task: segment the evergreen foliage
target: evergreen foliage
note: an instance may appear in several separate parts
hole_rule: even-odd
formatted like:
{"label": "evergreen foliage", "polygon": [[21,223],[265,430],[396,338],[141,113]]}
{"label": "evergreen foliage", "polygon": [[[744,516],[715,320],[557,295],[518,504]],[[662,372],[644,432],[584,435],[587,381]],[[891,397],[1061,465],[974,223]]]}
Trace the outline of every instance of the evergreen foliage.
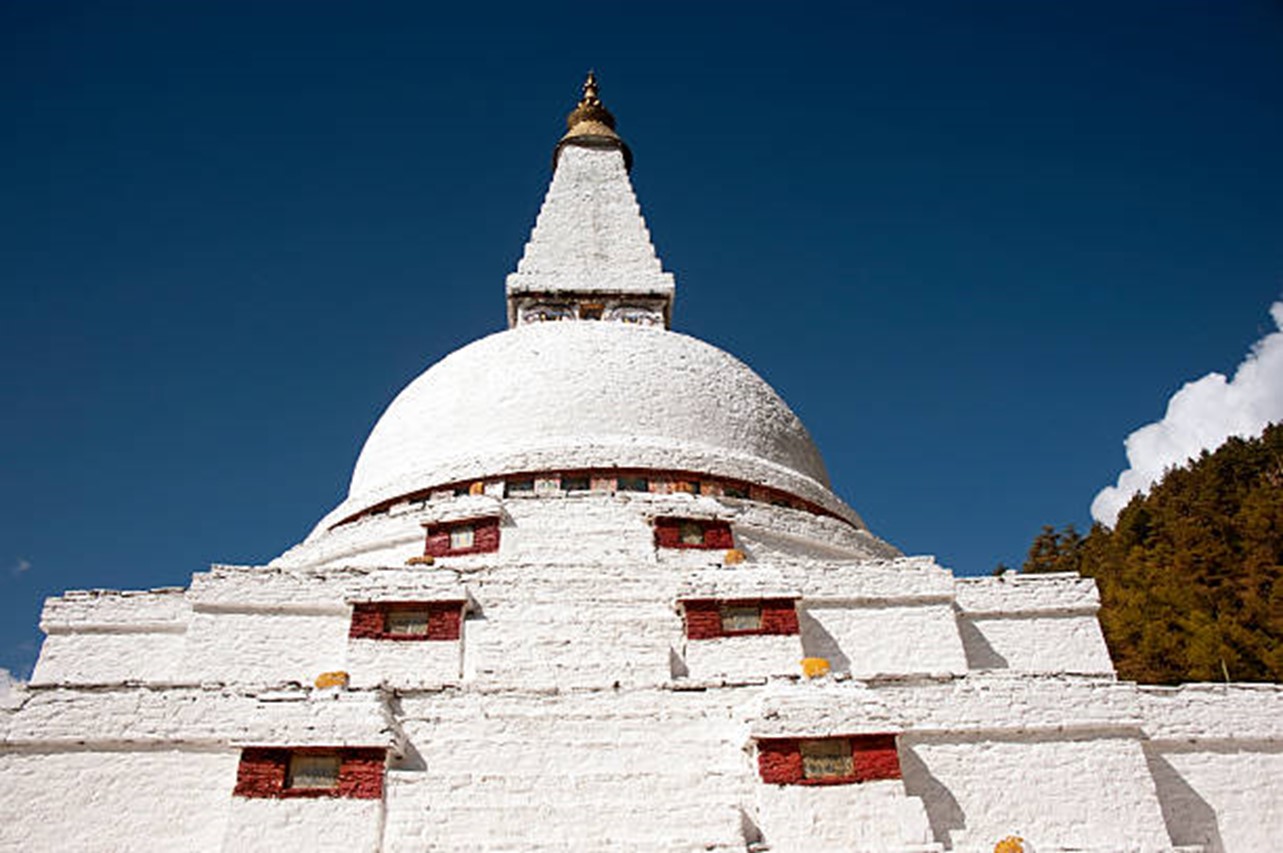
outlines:
{"label": "evergreen foliage", "polygon": [[1121,513],[1113,530],[1097,524],[1083,537],[1070,526],[1058,531],[1048,526],[1034,539],[1023,567],[1026,572],[1075,571],[1097,580],[1102,598],[1101,623],[1120,677],[1145,683],[1227,680],[1283,682],[1283,547],[1283,424],[1274,424],[1257,439],[1232,438],[1213,453],[1203,452],[1197,460],[1169,471],[1147,496],[1136,496]]}

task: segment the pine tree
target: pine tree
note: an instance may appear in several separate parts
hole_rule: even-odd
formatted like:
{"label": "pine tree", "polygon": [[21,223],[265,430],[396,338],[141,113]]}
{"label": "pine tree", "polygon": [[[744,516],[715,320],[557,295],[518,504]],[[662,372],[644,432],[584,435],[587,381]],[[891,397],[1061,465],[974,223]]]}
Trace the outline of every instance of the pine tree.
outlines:
{"label": "pine tree", "polygon": [[1057,531],[1048,525],[1034,538],[1022,571],[1030,572],[1076,571],[1097,581],[1102,597],[1100,620],[1120,677],[1147,683],[1175,683],[1194,680],[1283,681],[1283,506],[1283,425],[1275,424],[1256,439],[1232,438],[1213,453],[1205,452],[1189,464],[1169,470],[1148,495],[1137,495],[1122,511],[1113,530],[1098,524],[1084,537],[1069,526]]}

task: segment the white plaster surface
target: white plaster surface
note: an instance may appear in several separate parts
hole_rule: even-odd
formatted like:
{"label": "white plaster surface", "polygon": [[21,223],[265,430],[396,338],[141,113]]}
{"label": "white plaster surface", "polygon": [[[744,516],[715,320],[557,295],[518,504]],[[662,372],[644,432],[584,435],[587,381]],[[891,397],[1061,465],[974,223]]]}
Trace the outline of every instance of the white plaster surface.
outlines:
{"label": "white plaster surface", "polygon": [[960,610],[970,616],[1007,615],[1018,613],[1095,613],[1100,606],[1099,596],[1094,580],[1068,573],[1024,574],[1009,572],[996,577],[960,578],[956,581],[957,604]]}
{"label": "white plaster surface", "polygon": [[349,746],[400,749],[400,734],[385,695],[376,691],[352,692],[301,689],[294,685],[275,689],[223,687],[145,687],[121,685],[96,687],[31,689],[18,712],[4,715],[3,746],[7,750],[63,749],[72,751],[85,746],[118,749],[179,745],[191,747],[288,746]]}
{"label": "white plaster surface", "polygon": [[231,798],[227,825],[220,849],[226,853],[240,853],[244,851],[260,851],[264,853],[279,853],[283,851],[331,851],[335,853],[372,853],[380,850],[384,805],[382,800],[321,798],[315,799],[283,799]]}
{"label": "white plaster surface", "polygon": [[758,785],[756,795],[760,829],[771,850],[789,853],[834,853],[941,850],[934,842],[922,800],[907,795],[900,780],[885,780],[858,785],[811,786]]}
{"label": "white plaster surface", "polygon": [[[751,558],[775,563],[804,561],[820,577],[839,572],[830,562],[844,562],[847,574],[878,574],[886,595],[912,596],[924,573],[936,573],[926,582],[952,600],[952,578],[941,568],[918,557],[895,563],[901,556],[894,547],[844,521],[789,508],[755,505],[748,501],[671,494],[583,492],[548,497],[507,499],[501,511],[500,559],[533,562],[563,562],[567,559],[566,536],[575,536],[576,551],[593,563],[621,559],[653,561],[658,558],[680,566],[698,567],[720,562],[723,553],[703,551],[655,555],[652,519],[660,515],[728,520],[738,541]],[[266,585],[281,584],[279,594],[253,588],[254,578],[247,578],[244,590],[218,585],[219,593],[202,580],[200,598],[216,595],[282,604],[287,593],[307,602],[311,586],[324,589],[313,569],[366,571],[370,569],[402,565],[424,552],[424,525],[448,510],[462,519],[475,510],[453,508],[451,504],[464,498],[441,498],[441,509],[432,503],[398,512],[363,517],[310,537],[270,563],[280,576]],[[438,567],[483,566],[494,561],[493,554],[436,559]],[[774,521],[783,532],[764,546],[761,531]],[[851,580],[841,577],[839,590],[845,593]],[[898,591],[896,577],[902,576],[907,589]],[[227,573],[231,567],[215,567],[214,573]]]}
{"label": "white plaster surface", "polygon": [[615,293],[673,295],[674,277],[662,270],[632,188],[621,152],[613,149],[590,149],[571,145],[562,148],[552,180],[517,270],[507,277],[507,291],[510,296],[521,293]]}
{"label": "white plaster surface", "polygon": [[1173,844],[1202,846],[1206,852],[1276,850],[1283,835],[1283,797],[1270,781],[1283,778],[1283,742],[1255,743],[1221,741],[1197,743],[1150,745],[1146,752],[1149,768],[1157,787],[1167,828]]}
{"label": "white plaster surface", "polygon": [[349,640],[346,662],[343,669],[350,674],[350,685],[355,688],[376,687],[382,685],[399,690],[416,689],[458,683],[461,677],[462,651],[460,641],[405,641],[357,638]]}
{"label": "white plaster surface", "polygon": [[339,603],[333,612],[310,614],[285,611],[273,612],[198,611],[193,614],[180,672],[188,681],[229,681],[259,684],[290,682],[309,684],[321,673],[343,669],[351,610]]}
{"label": "white plaster surface", "polygon": [[178,748],[135,751],[72,749],[62,750],[41,749],[25,752],[0,752],[0,849],[18,851],[108,851],[115,853],[142,851],[219,850],[231,799],[229,793],[235,782],[238,754],[230,751],[202,751]]}
{"label": "white plaster surface", "polygon": [[[217,566],[195,575],[189,591],[75,593],[49,602],[38,679],[0,719],[0,756],[111,753],[131,764],[178,748],[233,763],[239,746],[385,746],[394,752],[383,812],[368,803],[236,801],[227,777],[214,807],[157,836],[209,849],[286,849],[315,830],[317,813],[336,823],[321,843],[383,850],[740,850],[759,839],[775,850],[988,850],[1004,834],[1023,834],[1037,849],[1160,850],[1199,842],[1214,850],[1252,850],[1278,829],[1283,693],[1278,687],[1218,686],[1143,689],[1116,681],[1099,644],[1094,585],[1075,578],[957,580],[928,557],[879,557],[848,538],[826,547],[824,522],[791,509],[700,497],[588,493],[527,498],[445,498],[433,512],[470,514],[482,505],[502,519],[501,551],[407,567],[403,558],[422,552],[424,507],[404,507],[321,536],[268,567]],[[761,785],[754,762],[753,739],[890,732],[901,734],[904,783],[782,788]],[[798,599],[801,635],[685,641],[678,602],[686,597]],[[469,608],[458,643],[349,640],[353,601],[464,600]],[[721,551],[657,551],[650,519],[682,512],[730,521],[740,543],[746,515],[758,531],[777,521],[787,531],[742,564],[726,566]],[[86,849],[117,849],[107,813],[86,808]],[[305,683],[326,669],[350,672],[351,690],[323,692],[277,682]],[[971,631],[1008,656],[1006,669],[979,670]],[[830,657],[838,674],[809,682],[798,677],[803,654]],[[373,562],[390,550],[399,556],[390,566]],[[113,815],[139,805],[115,803]]]}
{"label": "white plaster surface", "polygon": [[183,680],[180,665],[186,639],[183,633],[161,632],[79,632],[47,635],[30,682],[36,685],[66,683],[99,684],[129,681],[170,682]]}
{"label": "white plaster surface", "polygon": [[1013,834],[1027,840],[1035,850],[1161,851],[1171,846],[1140,743],[1133,737],[1103,732],[1061,733],[1015,736],[905,735],[900,743],[905,789],[923,799],[938,840],[952,845],[953,849],[989,853],[998,840]]}
{"label": "white plaster surface", "polygon": [[186,590],[182,588],[166,588],[157,590],[141,591],[92,590],[86,591],[73,590],[46,601],[42,612],[40,626],[47,633],[77,630],[109,631],[117,627],[132,631],[149,630],[183,630],[189,611]]}
{"label": "white plaster surface", "polygon": [[854,514],[830,492],[824,464],[806,429],[779,396],[746,365],[719,349],[689,337],[663,330],[611,323],[571,322],[526,325],[486,337],[447,356],[408,385],[380,417],[357,461],[347,500],[321,522],[313,537],[340,520],[379,501],[429,485],[513,472],[607,467],[686,470],[762,483],[802,497],[854,520]]}
{"label": "white plaster surface", "polygon": [[689,677],[696,680],[759,681],[769,676],[798,676],[801,671],[800,662],[803,656],[802,643],[797,635],[749,635],[686,641],[684,648],[684,661]]}
{"label": "white plaster surface", "polygon": [[1199,740],[1283,743],[1283,715],[1280,711],[1280,704],[1283,700],[1283,684],[1189,684],[1174,688],[1151,686],[1140,688],[1138,695],[1149,738],[1157,740],[1194,742]]}
{"label": "white plaster surface", "polygon": [[557,694],[498,693],[450,693],[402,699],[404,725],[415,753],[389,775],[387,851],[476,849],[525,850],[745,850],[743,809],[753,785],[753,766],[743,742],[744,728],[721,696],[700,692],[606,690]]}
{"label": "white plaster surface", "polygon": [[966,650],[967,660],[972,669],[1006,669],[1043,673],[1111,674],[1114,668],[1098,621],[1093,614],[1059,614],[1045,615],[1017,613],[1009,616],[961,617],[959,627]]}
{"label": "white plaster surface", "polygon": [[952,608],[948,603],[931,602],[909,605],[816,601],[801,608],[799,615],[802,643],[807,657],[827,658],[834,671],[864,677],[891,674],[922,673],[964,673],[967,667]]}

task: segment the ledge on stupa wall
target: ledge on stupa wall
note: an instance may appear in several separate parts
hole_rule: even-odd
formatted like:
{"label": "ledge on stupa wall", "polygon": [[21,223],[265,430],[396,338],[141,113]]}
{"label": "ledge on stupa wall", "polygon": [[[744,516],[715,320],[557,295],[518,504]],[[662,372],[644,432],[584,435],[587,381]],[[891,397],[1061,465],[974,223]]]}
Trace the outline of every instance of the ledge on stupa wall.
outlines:
{"label": "ledge on stupa wall", "polygon": [[1153,740],[1184,741],[1205,740],[1270,742],[1283,757],[1283,684],[1192,683],[1174,687],[1140,686],[1138,695],[1148,737]]}
{"label": "ledge on stupa wall", "polygon": [[1099,594],[1094,580],[1072,573],[1024,574],[1011,572],[996,576],[958,579],[956,585],[957,604],[961,612],[969,616],[1009,615],[1031,613],[1078,613],[1095,614],[1100,606]]}
{"label": "ledge on stupa wall", "polygon": [[292,685],[249,687],[172,685],[106,684],[93,686],[29,688],[20,709],[1,718],[5,722],[2,745],[6,748],[34,747],[71,749],[176,745],[232,748],[247,745],[378,747],[400,752],[402,737],[382,691],[357,691],[323,690]]}
{"label": "ledge on stupa wall", "polygon": [[1028,675],[972,674],[962,677],[919,677],[889,678],[877,681],[833,680],[826,683],[773,683],[764,694],[751,726],[754,737],[779,737],[887,732],[985,732],[989,731],[1050,732],[1115,730],[1137,732],[1144,721],[1135,686],[1102,679]]}
{"label": "ledge on stupa wall", "polygon": [[300,569],[288,570],[270,567],[215,565],[208,572],[194,573],[188,594],[193,610],[250,612],[261,611],[269,612],[332,613],[346,611],[341,593],[348,582],[360,578],[364,570],[337,567],[315,570]]}
{"label": "ledge on stupa wall", "polygon": [[72,590],[45,600],[40,622],[40,629],[48,634],[70,631],[148,631],[183,630],[191,612],[183,587],[166,587],[149,590]]}

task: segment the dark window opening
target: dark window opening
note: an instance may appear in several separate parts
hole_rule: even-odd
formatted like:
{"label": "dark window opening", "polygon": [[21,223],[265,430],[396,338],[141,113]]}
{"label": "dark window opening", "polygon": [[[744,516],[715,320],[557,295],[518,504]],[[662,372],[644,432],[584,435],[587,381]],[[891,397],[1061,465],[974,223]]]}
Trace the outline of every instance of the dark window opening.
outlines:
{"label": "dark window opening", "polygon": [[428,634],[429,612],[426,608],[397,608],[386,611],[384,625],[384,632],[389,635],[398,636],[413,636],[424,635]]}
{"label": "dark window opening", "polygon": [[534,479],[528,479],[508,480],[505,484],[505,497],[510,497],[520,495],[527,496],[534,493]]}
{"label": "dark window opening", "polygon": [[749,605],[738,604],[734,605],[721,605],[719,612],[719,617],[723,634],[732,634],[742,632],[760,632],[762,628],[762,608],[757,605]]}
{"label": "dark window opening", "polygon": [[690,521],[680,522],[679,529],[679,540],[682,545],[693,546],[703,546],[705,529],[702,523]]}
{"label": "dark window opening", "polygon": [[292,753],[290,757],[285,780],[285,789],[331,789],[338,787],[341,761],[339,755],[335,753],[312,754],[308,753]]}

